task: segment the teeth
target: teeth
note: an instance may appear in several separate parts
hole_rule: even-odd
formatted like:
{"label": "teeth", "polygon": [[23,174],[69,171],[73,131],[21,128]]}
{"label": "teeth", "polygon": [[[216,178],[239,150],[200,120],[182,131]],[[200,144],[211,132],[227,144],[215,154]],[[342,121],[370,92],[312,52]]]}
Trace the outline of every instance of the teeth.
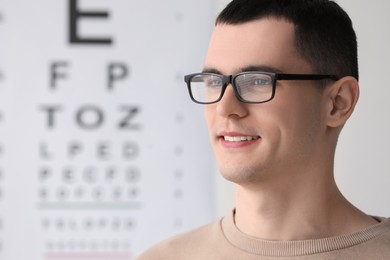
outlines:
{"label": "teeth", "polygon": [[225,141],[234,142],[247,141],[256,140],[260,137],[256,136],[224,136],[224,139]]}

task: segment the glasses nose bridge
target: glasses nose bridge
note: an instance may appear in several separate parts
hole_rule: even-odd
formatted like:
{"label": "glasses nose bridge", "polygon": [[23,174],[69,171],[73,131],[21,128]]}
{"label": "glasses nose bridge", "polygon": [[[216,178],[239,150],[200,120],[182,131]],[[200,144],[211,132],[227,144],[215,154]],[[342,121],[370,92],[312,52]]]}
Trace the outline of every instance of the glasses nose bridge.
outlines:
{"label": "glasses nose bridge", "polygon": [[224,75],[223,78],[223,92],[225,92],[228,86],[231,85],[231,87],[232,87],[235,94],[238,95],[238,90],[234,82],[235,75]]}
{"label": "glasses nose bridge", "polygon": [[223,85],[222,89],[221,98],[222,99],[225,93],[228,86],[231,85],[233,91],[235,96],[238,100],[242,100],[242,98],[240,96],[239,89],[237,89],[237,87],[234,82],[235,76],[236,75],[223,75]]}
{"label": "glasses nose bridge", "polygon": [[233,75],[225,75],[221,76],[223,77],[223,87],[225,88],[230,84],[234,85],[233,84]]}

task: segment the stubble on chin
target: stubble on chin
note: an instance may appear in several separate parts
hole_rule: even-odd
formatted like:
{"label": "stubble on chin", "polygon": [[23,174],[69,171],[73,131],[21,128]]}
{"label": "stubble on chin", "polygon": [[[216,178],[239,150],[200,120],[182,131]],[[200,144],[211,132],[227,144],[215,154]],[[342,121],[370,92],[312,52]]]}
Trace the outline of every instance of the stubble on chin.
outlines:
{"label": "stubble on chin", "polygon": [[219,171],[222,177],[231,182],[240,185],[248,184],[252,184],[257,182],[264,178],[265,173],[263,171],[259,171],[259,169],[255,170],[255,168],[254,167],[250,167],[246,165],[239,165],[241,164],[235,165],[220,165],[219,163]]}

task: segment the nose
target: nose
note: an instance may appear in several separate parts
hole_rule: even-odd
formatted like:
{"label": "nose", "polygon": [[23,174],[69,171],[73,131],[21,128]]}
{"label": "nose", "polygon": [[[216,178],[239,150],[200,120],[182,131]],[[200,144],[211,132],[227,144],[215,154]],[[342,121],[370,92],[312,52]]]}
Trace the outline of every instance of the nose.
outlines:
{"label": "nose", "polygon": [[234,90],[231,84],[229,84],[226,88],[225,92],[221,100],[217,103],[217,107],[216,108],[217,112],[220,116],[229,117],[244,117],[246,116],[248,112],[247,107],[248,104],[244,103],[239,100],[238,99]]}

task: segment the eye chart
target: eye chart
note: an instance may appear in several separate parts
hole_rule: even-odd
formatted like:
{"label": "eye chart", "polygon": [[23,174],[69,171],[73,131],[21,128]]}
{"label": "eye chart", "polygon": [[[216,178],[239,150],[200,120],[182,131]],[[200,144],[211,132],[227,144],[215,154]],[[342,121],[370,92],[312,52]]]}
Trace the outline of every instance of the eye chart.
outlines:
{"label": "eye chart", "polygon": [[212,2],[204,0],[137,1],[133,0],[1,0],[0,5],[0,259],[63,260],[99,259],[104,260],[130,260],[151,245],[167,237],[209,222],[213,220],[213,157],[209,144],[201,106],[192,104],[188,95],[183,76],[201,69],[214,17]]}

